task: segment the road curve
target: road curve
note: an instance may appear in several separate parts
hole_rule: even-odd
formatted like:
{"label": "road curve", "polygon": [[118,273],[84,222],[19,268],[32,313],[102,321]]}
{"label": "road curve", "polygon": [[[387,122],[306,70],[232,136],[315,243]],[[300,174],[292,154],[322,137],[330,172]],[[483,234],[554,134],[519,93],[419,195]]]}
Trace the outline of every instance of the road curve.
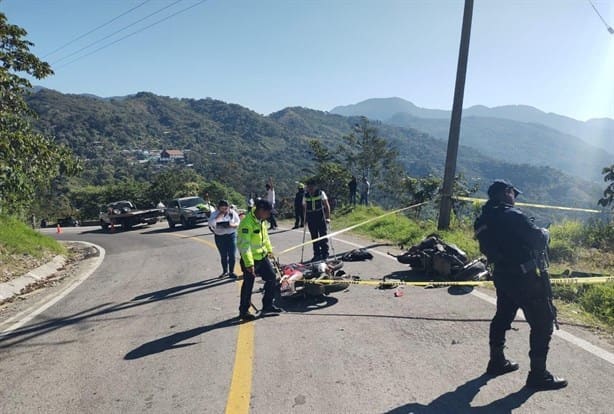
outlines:
{"label": "road curve", "polygon": [[[551,344],[550,370],[569,379],[571,385],[562,391],[533,393],[523,388],[528,368],[528,331],[526,323],[518,320],[508,335],[508,355],[521,363],[521,371],[493,379],[483,376],[488,356],[488,326],[495,307],[478,297],[454,290],[406,288],[402,297],[393,297],[393,291],[357,286],[321,299],[288,303],[286,313],[244,325],[237,324],[239,283],[217,278],[220,268],[210,232],[204,226],[171,232],[161,225],[108,235],[93,228],[66,229],[59,239],[88,241],[105,247],[106,257],[99,269],[68,295],[16,331],[0,336],[0,413],[139,413],[249,412],[254,413],[536,413],[610,413],[614,365],[557,336]],[[405,267],[378,254],[372,262],[346,264],[345,270],[364,279],[402,272]],[[273,245],[280,251],[301,241],[302,235],[299,231],[281,231],[272,233]],[[613,348],[583,328],[563,326],[568,331],[612,353]],[[338,240],[334,243],[337,253],[354,248]],[[300,256],[300,249],[281,259],[286,262],[296,261]],[[365,243],[348,235],[347,240],[359,245]],[[254,302],[259,305],[260,295],[254,294]]]}

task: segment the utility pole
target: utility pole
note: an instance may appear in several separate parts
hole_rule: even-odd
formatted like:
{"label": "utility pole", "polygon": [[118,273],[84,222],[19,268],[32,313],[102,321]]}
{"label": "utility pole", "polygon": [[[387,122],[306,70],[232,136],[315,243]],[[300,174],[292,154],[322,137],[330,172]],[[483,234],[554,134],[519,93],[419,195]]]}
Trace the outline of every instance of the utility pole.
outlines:
{"label": "utility pole", "polygon": [[470,38],[473,7],[473,0],[465,0],[458,64],[453,105],[449,133],[443,185],[438,224],[438,230],[444,230],[449,228],[452,205],[452,192],[456,170],[457,159],[464,93]]}

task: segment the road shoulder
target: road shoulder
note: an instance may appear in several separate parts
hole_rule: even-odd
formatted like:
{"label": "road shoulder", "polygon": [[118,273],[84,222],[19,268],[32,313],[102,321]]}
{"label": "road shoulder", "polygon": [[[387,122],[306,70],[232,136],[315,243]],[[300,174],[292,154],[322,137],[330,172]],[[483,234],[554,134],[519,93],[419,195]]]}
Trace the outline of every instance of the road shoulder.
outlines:
{"label": "road shoulder", "polygon": [[0,303],[0,335],[12,330],[16,329],[60,300],[85,280],[101,265],[105,255],[105,250],[100,246],[86,242],[72,242],[67,242],[70,250],[75,253],[68,259],[62,256],[56,256],[53,260],[21,277],[8,282],[2,293],[6,293],[8,297],[2,296]]}

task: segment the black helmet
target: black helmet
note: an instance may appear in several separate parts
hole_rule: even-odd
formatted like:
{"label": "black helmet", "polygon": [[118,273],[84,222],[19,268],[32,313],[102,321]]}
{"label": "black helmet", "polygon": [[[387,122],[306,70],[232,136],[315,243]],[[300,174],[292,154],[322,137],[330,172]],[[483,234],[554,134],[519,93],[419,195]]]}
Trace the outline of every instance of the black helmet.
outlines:
{"label": "black helmet", "polygon": [[263,199],[260,199],[255,202],[255,210],[272,211],[273,209],[272,204],[268,201]]}

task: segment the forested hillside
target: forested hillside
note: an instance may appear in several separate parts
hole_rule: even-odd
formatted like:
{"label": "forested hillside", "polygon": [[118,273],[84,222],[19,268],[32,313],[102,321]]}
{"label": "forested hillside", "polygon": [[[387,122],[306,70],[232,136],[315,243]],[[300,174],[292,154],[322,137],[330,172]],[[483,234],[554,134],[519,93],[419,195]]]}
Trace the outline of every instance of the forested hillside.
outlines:
{"label": "forested hillside", "polygon": [[[34,123],[36,128],[70,147],[84,161],[85,171],[75,185],[101,185],[133,178],[141,181],[148,180],[161,169],[155,162],[143,160],[142,151],[177,149],[185,151],[187,163],[207,180],[219,181],[243,193],[262,192],[266,178],[271,175],[277,183],[279,194],[292,195],[296,181],[312,174],[313,164],[309,141],[317,139],[333,152],[342,142],[342,137],[350,133],[360,118],[343,116],[298,107],[290,108],[265,116],[238,105],[211,99],[175,99],[144,92],[122,98],[104,99],[88,96],[64,94],[43,88],[30,96],[28,102],[39,117]],[[569,176],[551,168],[506,163],[487,157],[468,147],[461,147],[459,159],[459,171],[464,173],[468,182],[477,182],[483,191],[493,178],[508,177],[526,192],[525,200],[576,206],[594,206],[600,194],[599,187]],[[417,130],[376,123],[379,134],[400,152],[400,161],[411,176],[441,175],[445,156],[445,143]]]}

